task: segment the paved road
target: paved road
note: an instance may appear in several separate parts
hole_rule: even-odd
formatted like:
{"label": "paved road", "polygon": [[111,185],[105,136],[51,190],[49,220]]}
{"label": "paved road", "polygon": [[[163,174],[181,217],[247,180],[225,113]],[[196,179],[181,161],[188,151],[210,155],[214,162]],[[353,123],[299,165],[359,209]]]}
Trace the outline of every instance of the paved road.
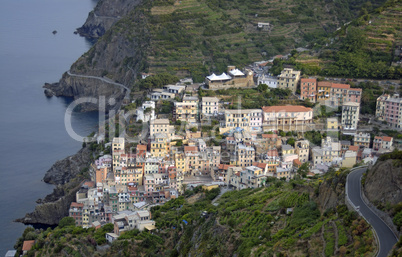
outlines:
{"label": "paved road", "polygon": [[363,168],[357,169],[350,173],[347,178],[347,187],[349,197],[352,202],[355,206],[358,206],[360,214],[370,223],[376,232],[380,242],[380,249],[377,257],[386,257],[392,248],[396,244],[397,240],[394,234],[388,226],[365,204],[361,196],[361,180],[362,174],[368,169],[364,166]]}
{"label": "paved road", "polygon": [[67,71],[67,74],[73,77],[87,78],[100,80],[106,83],[107,83],[121,87],[125,89],[129,92],[132,91],[128,87],[122,84],[115,82],[110,79],[103,77],[92,76],[86,75],[82,75],[74,74],[69,71]]}

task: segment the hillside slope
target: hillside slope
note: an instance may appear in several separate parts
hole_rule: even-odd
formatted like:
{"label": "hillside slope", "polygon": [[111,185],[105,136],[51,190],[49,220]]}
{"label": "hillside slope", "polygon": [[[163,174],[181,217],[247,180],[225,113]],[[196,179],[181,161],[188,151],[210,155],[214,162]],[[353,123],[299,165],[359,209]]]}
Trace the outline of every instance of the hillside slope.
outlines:
{"label": "hillside slope", "polygon": [[[319,38],[327,36],[344,23],[355,18],[364,1],[340,0],[329,1],[325,0],[306,1],[285,0],[277,1],[261,0],[257,1],[245,0],[230,1],[226,0],[212,0],[152,1],[148,0],[128,2],[123,0],[102,0],[90,15],[87,22],[79,31],[85,35],[94,36],[102,35],[92,48],[75,62],[70,69],[72,73],[102,77],[106,77],[130,87],[134,85],[139,72],[148,72],[155,73],[167,71],[180,77],[191,76],[197,82],[203,81],[205,75],[213,71],[218,72],[225,71],[228,64],[241,67],[252,62],[270,58],[274,55],[288,52],[298,46],[303,46]],[[95,96],[101,93],[107,96],[122,97],[115,92],[104,90],[94,90],[98,85],[93,80],[72,78],[66,72],[60,82],[47,87],[54,91],[56,95]],[[94,21],[94,17],[119,17],[111,22],[106,19]],[[371,0],[372,5],[376,6],[381,4],[386,0]],[[258,28],[258,22],[269,23],[269,26]],[[114,87],[109,84],[104,87]]]}
{"label": "hillside slope", "polygon": [[402,57],[401,53],[402,41],[402,2],[398,0],[388,0],[382,7],[375,9],[371,7],[370,12],[365,8],[362,9],[359,17],[349,24],[339,29],[330,37],[324,40],[319,41],[315,46],[316,52],[307,52],[297,55],[287,63],[294,65],[305,73],[311,75],[334,76],[347,77],[351,78],[400,79],[402,76]]}
{"label": "hillside slope", "polygon": [[[161,205],[152,208],[152,216],[156,223],[157,230],[151,232],[133,230],[124,234],[109,246],[105,245],[105,233],[113,231],[113,225],[108,225],[99,230],[87,229],[66,225],[66,220],[60,223],[58,228],[41,232],[28,230],[18,242],[16,246],[20,248],[24,239],[36,239],[35,245],[29,254],[36,254],[42,256],[59,256],[64,255],[87,256],[275,256],[330,256],[341,255],[346,256],[371,255],[376,249],[374,237],[367,223],[353,212],[349,212],[343,202],[342,194],[347,171],[329,173],[323,181],[293,181],[289,183],[275,180],[269,181],[267,187],[227,192],[217,201],[217,206],[211,204],[211,200],[219,194],[219,190],[203,191],[199,186],[193,190],[187,190],[185,195]],[[335,206],[318,204],[332,201],[319,198],[334,197],[321,193],[333,189],[336,197],[342,198]],[[207,217],[200,214],[204,211],[208,211]]]}

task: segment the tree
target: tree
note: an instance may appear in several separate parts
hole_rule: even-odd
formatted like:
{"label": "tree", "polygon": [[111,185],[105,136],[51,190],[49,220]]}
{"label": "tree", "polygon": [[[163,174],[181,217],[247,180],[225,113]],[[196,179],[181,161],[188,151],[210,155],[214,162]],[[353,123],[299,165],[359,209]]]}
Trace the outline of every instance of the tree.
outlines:
{"label": "tree", "polygon": [[306,176],[309,171],[309,166],[308,162],[304,162],[306,163],[303,163],[299,169],[298,168],[297,173],[301,175],[302,177],[306,177]]}
{"label": "tree", "polygon": [[197,132],[198,128],[197,130],[197,127],[193,127],[189,130],[192,130],[190,131],[194,133]]}
{"label": "tree", "polygon": [[176,146],[183,146],[183,141],[182,140],[178,140],[176,143]]}
{"label": "tree", "polygon": [[260,84],[259,86],[258,84],[257,90],[260,92],[265,92],[268,88],[269,87],[265,84]]}
{"label": "tree", "polygon": [[61,219],[58,225],[61,229],[62,228],[69,226],[75,226],[75,222],[74,218],[70,217],[65,217]]}
{"label": "tree", "polygon": [[295,144],[295,139],[294,138],[290,138],[287,140],[287,144],[293,146],[294,148]]}

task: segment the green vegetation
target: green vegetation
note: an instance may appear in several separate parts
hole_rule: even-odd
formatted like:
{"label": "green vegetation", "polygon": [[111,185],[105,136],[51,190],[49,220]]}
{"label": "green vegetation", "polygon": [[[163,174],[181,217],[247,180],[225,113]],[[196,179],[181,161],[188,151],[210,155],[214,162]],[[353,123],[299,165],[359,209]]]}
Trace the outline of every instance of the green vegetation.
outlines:
{"label": "green vegetation", "polygon": [[361,9],[360,16],[348,25],[344,26],[333,35],[337,40],[330,38],[321,41],[317,39],[315,48],[320,49],[320,55],[310,55],[307,53],[297,54],[294,58],[290,58],[286,63],[291,64],[304,73],[310,75],[316,75],[355,78],[396,79],[400,79],[402,75],[402,67],[397,65],[390,65],[400,59],[394,55],[394,46],[400,44],[402,38],[402,34],[400,24],[402,24],[402,17],[397,14],[401,9],[402,5],[400,1],[396,0],[388,0],[384,5],[376,9],[370,4]]}
{"label": "green vegetation", "polygon": [[320,211],[317,201],[320,196],[312,193],[323,187],[337,187],[342,185],[348,171],[341,170],[336,172],[330,171],[325,177],[325,182],[318,180],[312,181],[294,180],[289,183],[272,179],[268,180],[266,187],[225,192],[216,202],[217,206],[211,203],[219,194],[221,189],[203,190],[200,185],[192,190],[186,189],[184,195],[169,201],[163,205],[151,207],[152,216],[158,229],[151,232],[134,230],[124,233],[103,252],[97,251],[97,247],[106,244],[105,233],[113,231],[113,224],[108,224],[100,229],[75,227],[69,218],[65,218],[57,228],[39,231],[29,227],[17,243],[15,248],[20,249],[23,241],[29,238],[36,239],[34,247],[29,253],[30,257],[34,254],[42,256],[67,255],[82,256],[183,256],[196,255],[217,256],[250,256],[253,252],[261,256],[304,256],[324,252],[328,256],[334,255],[335,239],[335,229],[338,229],[340,250],[351,255],[368,255],[374,253],[374,239],[368,225],[353,212],[349,212],[344,204],[334,209],[329,209],[324,212]]}
{"label": "green vegetation", "polygon": [[[195,82],[202,82],[209,73],[226,71],[227,65],[235,65],[241,68],[252,62],[269,58],[275,55],[289,52],[294,48],[314,42],[322,43],[338,27],[357,16],[365,1],[340,0],[328,1],[320,0],[312,1],[305,1],[283,0],[275,2],[264,0],[253,1],[249,0],[184,0],[180,1],[147,1],[138,7],[117,23],[100,39],[102,43],[115,43],[116,38],[123,38],[130,53],[120,64],[116,63],[116,71],[108,71],[107,76],[113,77],[115,73],[122,73],[132,68],[142,71],[154,73],[167,72],[181,77],[186,76],[192,76]],[[95,55],[94,51],[90,51],[84,56],[86,60],[77,63],[76,69],[82,72],[95,65],[94,60]],[[369,5],[377,7],[386,0],[370,0]],[[269,27],[263,28],[256,27],[259,22],[270,23]]]}
{"label": "green vegetation", "polygon": [[140,80],[139,79],[138,85],[141,90],[147,89],[160,88],[165,85],[172,84],[174,84],[179,81],[178,77],[172,75],[168,73],[161,73],[159,74],[150,76],[144,79]]}

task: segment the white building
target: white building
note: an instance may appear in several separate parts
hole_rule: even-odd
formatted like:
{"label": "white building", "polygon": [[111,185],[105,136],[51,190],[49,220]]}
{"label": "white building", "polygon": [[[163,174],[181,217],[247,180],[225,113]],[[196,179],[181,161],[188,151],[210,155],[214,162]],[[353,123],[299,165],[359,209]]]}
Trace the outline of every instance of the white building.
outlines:
{"label": "white building", "polygon": [[219,106],[219,99],[216,97],[202,97],[202,115],[205,116],[217,115],[218,114]]}
{"label": "white building", "polygon": [[137,123],[140,119],[143,122],[147,122],[155,119],[155,102],[151,101],[147,101],[143,103],[141,107],[139,107],[136,111],[137,117],[136,119]]}
{"label": "white building", "polygon": [[360,104],[356,102],[346,102],[342,104],[342,118],[341,122],[342,130],[347,133],[348,132],[354,133],[357,129],[358,121],[359,120]]}
{"label": "white building", "polygon": [[269,76],[270,75],[261,74],[257,79],[257,83],[258,85],[262,84],[266,84],[269,88],[277,88],[278,82],[278,81],[277,77]]}

